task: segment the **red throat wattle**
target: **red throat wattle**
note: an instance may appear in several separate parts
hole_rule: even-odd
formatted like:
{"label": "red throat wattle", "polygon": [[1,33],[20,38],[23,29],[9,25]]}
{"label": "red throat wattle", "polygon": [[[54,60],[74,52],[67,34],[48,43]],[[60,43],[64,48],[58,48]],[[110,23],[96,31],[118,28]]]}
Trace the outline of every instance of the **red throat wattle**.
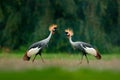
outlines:
{"label": "red throat wattle", "polygon": [[67,35],[68,39],[70,36],[71,35]]}
{"label": "red throat wattle", "polygon": [[54,32],[51,33],[54,34]]}

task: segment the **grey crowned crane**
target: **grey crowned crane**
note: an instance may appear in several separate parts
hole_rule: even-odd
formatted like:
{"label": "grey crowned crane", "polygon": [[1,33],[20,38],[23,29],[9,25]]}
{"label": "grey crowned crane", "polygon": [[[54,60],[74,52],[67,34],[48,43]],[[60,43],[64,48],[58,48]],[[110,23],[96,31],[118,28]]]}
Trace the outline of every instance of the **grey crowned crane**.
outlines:
{"label": "grey crowned crane", "polygon": [[50,33],[48,37],[47,38],[37,42],[33,43],[28,49],[23,58],[23,60],[28,61],[29,61],[32,55],[35,55],[32,61],[33,63],[37,55],[40,55],[41,58],[44,63],[44,61],[42,57],[41,53],[43,49],[44,48],[48,45],[48,41],[49,42],[52,35],[52,33],[53,35],[57,28],[57,25],[53,24],[51,25],[50,25],[49,29]]}
{"label": "grey crowned crane", "polygon": [[94,56],[98,59],[101,59],[101,56],[98,51],[89,44],[84,42],[79,41],[75,42],[72,41],[73,31],[70,29],[66,29],[65,32],[67,36],[69,39],[70,44],[74,47],[73,48],[80,50],[81,50],[82,54],[81,60],[80,63],[82,63],[83,57],[84,55],[86,57],[87,61],[88,64],[89,62],[89,61],[87,57],[87,54],[90,54]]}

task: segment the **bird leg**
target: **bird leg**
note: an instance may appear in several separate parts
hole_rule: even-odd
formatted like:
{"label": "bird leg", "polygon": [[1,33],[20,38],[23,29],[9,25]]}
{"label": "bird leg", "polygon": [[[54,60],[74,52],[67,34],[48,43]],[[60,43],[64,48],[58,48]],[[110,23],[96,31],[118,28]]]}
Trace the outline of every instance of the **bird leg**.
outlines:
{"label": "bird leg", "polygon": [[36,54],[33,59],[32,61],[33,63],[35,59],[38,54]]}
{"label": "bird leg", "polygon": [[42,57],[41,53],[39,54],[43,63],[45,62],[43,58]]}
{"label": "bird leg", "polygon": [[87,58],[87,62],[89,65],[89,61],[87,55],[85,53],[86,60]]}
{"label": "bird leg", "polygon": [[81,65],[83,58],[84,55],[82,54],[80,62]]}

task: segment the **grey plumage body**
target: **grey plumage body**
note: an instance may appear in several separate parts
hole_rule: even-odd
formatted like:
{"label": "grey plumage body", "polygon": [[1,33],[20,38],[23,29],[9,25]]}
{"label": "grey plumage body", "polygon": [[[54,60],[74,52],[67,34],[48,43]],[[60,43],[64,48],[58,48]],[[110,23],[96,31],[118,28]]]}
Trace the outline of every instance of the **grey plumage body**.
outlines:
{"label": "grey plumage body", "polygon": [[[52,35],[52,32],[50,32],[49,36],[46,39],[36,42],[29,47],[26,54],[25,53],[24,60],[29,60],[31,56],[32,56],[34,53],[35,57],[34,56],[33,63],[37,55],[39,54],[40,55],[43,62],[45,61],[43,59],[41,55],[41,52],[42,52],[43,48],[45,48],[47,46],[49,41],[49,42]],[[26,57],[27,56],[27,57]],[[25,59],[26,58],[26,59]]]}
{"label": "grey plumage body", "polygon": [[84,51],[84,55],[86,53],[84,48],[87,47],[91,48],[92,46],[90,44],[83,42],[79,41],[73,42],[71,37],[70,36],[69,40],[71,44],[73,47],[73,48],[81,50],[83,53]]}
{"label": "grey plumage body", "polygon": [[48,37],[47,38],[37,42],[31,45],[28,49],[23,58],[23,60],[28,61],[29,61],[32,55],[36,55],[35,56],[32,61],[34,62],[35,59],[38,54],[40,55],[43,62],[44,62],[43,57],[42,59],[41,53],[44,47],[45,48],[48,44],[52,35],[52,33],[53,35],[57,28],[57,25],[53,24],[51,25],[50,25],[49,29],[50,33]]}
{"label": "grey plumage body", "polygon": [[91,47],[89,48],[93,47],[89,44],[84,42],[73,42],[75,43],[71,44],[74,48],[79,49],[83,51],[84,51],[84,48],[87,47]]}
{"label": "grey plumage body", "polygon": [[82,63],[83,56],[85,55],[86,59],[87,59],[87,63],[89,63],[89,61],[87,57],[87,54],[91,54],[95,56],[97,59],[101,59],[101,57],[99,53],[92,47],[93,46],[89,44],[84,42],[79,41],[75,42],[72,41],[72,36],[71,38],[70,36],[69,41],[73,47],[74,48],[80,50],[81,50],[82,54],[81,62],[79,63]]}
{"label": "grey plumage body", "polygon": [[50,39],[52,35],[52,33],[50,33],[50,35],[45,39],[37,42],[31,45],[28,49],[29,51],[32,47],[33,48],[37,47],[42,49],[47,46]]}

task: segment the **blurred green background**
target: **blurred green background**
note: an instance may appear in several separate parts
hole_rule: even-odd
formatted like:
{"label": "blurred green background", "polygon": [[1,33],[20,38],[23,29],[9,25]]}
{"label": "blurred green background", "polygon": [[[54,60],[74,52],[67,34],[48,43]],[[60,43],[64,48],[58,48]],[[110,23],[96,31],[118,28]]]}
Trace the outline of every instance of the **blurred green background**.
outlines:
{"label": "blurred green background", "polygon": [[[119,80],[120,78],[120,21],[120,0],[0,0],[0,80],[37,80],[35,79],[48,80]],[[87,42],[91,44],[98,49],[102,56],[102,58],[100,61],[96,60],[93,56],[89,56],[90,64],[87,64],[85,58],[82,64],[79,64],[80,54],[67,54],[70,53],[78,53],[77,51],[73,50],[68,40],[65,35],[64,29],[71,28],[74,32],[73,41],[82,41]],[[44,60],[45,58],[45,63],[42,63],[40,57],[37,57],[34,63],[30,62],[23,62],[22,58],[28,47],[33,43],[40,40],[44,39],[50,34],[48,29],[51,24],[58,24],[58,30],[52,37],[49,44],[47,49],[44,50],[43,55]]]}
{"label": "blurred green background", "polygon": [[102,53],[106,53],[119,52],[120,50],[120,21],[120,0],[0,0],[0,50],[4,51],[25,50],[33,43],[42,39],[46,38],[49,34],[49,33],[48,29],[51,24],[57,24],[59,29],[56,33],[52,38],[49,44],[49,48],[46,49],[45,52],[73,52],[73,51],[64,33],[64,29],[69,28],[67,27],[72,28],[74,32],[73,41],[79,40],[82,41],[87,42],[91,44],[95,47]]}

